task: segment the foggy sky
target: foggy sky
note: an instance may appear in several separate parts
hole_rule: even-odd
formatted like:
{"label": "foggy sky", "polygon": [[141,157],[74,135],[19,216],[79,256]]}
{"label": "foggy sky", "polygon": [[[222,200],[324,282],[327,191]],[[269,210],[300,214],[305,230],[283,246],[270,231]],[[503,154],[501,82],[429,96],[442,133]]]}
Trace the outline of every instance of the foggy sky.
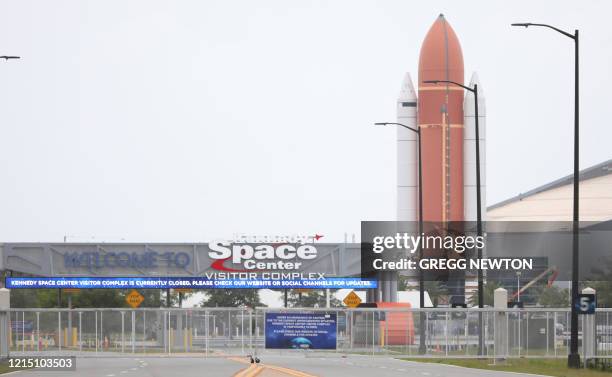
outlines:
{"label": "foggy sky", "polygon": [[358,233],[361,220],[393,220],[395,216],[395,130],[371,126],[374,121],[395,121],[395,102],[404,73],[408,70],[416,81],[419,49],[424,35],[442,11],[462,42],[467,80],[477,70],[487,102],[487,200],[490,205],[572,172],[573,41],[548,29],[510,28],[512,22],[548,22],[569,31],[581,29],[581,169],[611,158],[609,118],[612,57],[612,33],[608,18],[612,3],[605,1],[269,1],[58,1],[4,0],[0,2],[0,54],[22,55],[21,61],[0,62],[0,241],[79,241],[201,241],[240,233],[257,234],[325,234],[323,241],[342,241],[344,232]]}

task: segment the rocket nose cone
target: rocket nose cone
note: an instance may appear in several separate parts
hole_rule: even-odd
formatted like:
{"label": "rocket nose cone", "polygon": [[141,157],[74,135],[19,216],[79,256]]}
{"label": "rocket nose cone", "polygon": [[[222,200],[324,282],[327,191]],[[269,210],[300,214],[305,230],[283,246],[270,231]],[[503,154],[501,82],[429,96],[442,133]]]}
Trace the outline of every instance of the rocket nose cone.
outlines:
{"label": "rocket nose cone", "polygon": [[[484,92],[477,73],[475,72],[474,72],[470,80],[469,87],[473,87],[472,88],[476,85],[478,86],[478,95],[480,98],[484,98]],[[472,94],[473,95],[472,93],[468,91],[468,95]]]}
{"label": "rocket nose cone", "polygon": [[460,43],[456,34],[444,16],[440,15],[433,24],[429,30],[423,42],[420,53],[419,66],[419,83],[428,80],[449,80],[464,83],[464,78],[463,57]]}
{"label": "rocket nose cone", "polygon": [[415,101],[417,97],[410,74],[406,73],[402,82],[401,88],[398,97],[398,102],[402,102]]}

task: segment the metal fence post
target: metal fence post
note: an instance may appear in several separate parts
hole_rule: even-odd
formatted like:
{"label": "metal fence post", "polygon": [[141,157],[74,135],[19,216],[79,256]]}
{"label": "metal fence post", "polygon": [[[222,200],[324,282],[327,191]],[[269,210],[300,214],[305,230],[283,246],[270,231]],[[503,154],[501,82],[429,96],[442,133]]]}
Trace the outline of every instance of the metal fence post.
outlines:
{"label": "metal fence post", "polygon": [[584,333],[586,328],[585,325],[585,315],[581,316],[582,332],[582,351],[584,363],[585,368],[587,364],[586,359],[587,361],[586,354],[586,344],[585,340],[586,338],[585,333]]}
{"label": "metal fence post", "polygon": [[490,319],[490,312],[486,312],[485,315],[485,323],[483,347],[484,347],[483,352],[485,356],[489,354],[489,349],[487,345],[487,339],[489,339],[490,333],[490,328],[491,324]]}
{"label": "metal fence post", "polygon": [[98,350],[98,313],[97,311],[93,312],[95,313],[95,351],[97,354]]}
{"label": "metal fence post", "polygon": [[557,357],[557,312],[553,312],[553,342],[554,356]]}
{"label": "metal fence post", "polygon": [[384,338],[382,344],[384,351],[385,349],[385,353],[389,353],[388,344],[388,312],[384,312],[385,318],[385,322],[384,320],[385,325],[385,329]]}
{"label": "metal fence post", "polygon": [[124,353],[125,353],[125,312],[123,311],[120,312],[121,316],[121,352]]}
{"label": "metal fence post", "polygon": [[521,308],[517,308],[518,312],[517,314],[518,316],[518,355],[520,358],[521,354],[522,345],[521,338],[521,333],[522,317]]}
{"label": "metal fence post", "polygon": [[248,328],[249,334],[249,348],[251,353],[252,353],[253,347],[253,324],[254,326],[252,319],[252,309],[249,309],[249,324]]}
{"label": "metal fence post", "polygon": [[546,312],[545,332],[546,340],[546,356],[550,355],[549,354],[549,314],[550,313]]}
{"label": "metal fence post", "polygon": [[372,311],[372,331],[371,335],[372,345],[372,355],[374,355],[375,339],[374,340],[375,334],[375,329],[374,325],[375,321],[375,313],[376,312]]}
{"label": "metal fence post", "polygon": [[171,354],[172,340],[171,318],[171,312],[169,311],[166,313],[168,314],[168,318],[167,322],[168,326],[168,354]]}
{"label": "metal fence post", "polygon": [[429,347],[431,347],[431,338],[433,338],[429,335],[429,312],[426,312],[425,315],[425,330],[426,328],[425,335],[425,340],[424,342],[425,346],[425,350],[424,355],[428,354],[428,346],[427,341],[429,337],[430,341]]}
{"label": "metal fence post", "polygon": [[469,352],[469,316],[470,312],[466,313],[466,317],[464,319],[464,343],[465,355],[467,356]]}
{"label": "metal fence post", "polygon": [[143,347],[143,353],[145,352],[146,336],[146,311],[143,311]]}
{"label": "metal fence post", "polygon": [[61,347],[62,342],[61,323],[61,311],[58,311],[58,343],[59,351],[61,351],[62,345]]}
{"label": "metal fence post", "polygon": [[36,338],[37,346],[37,352],[40,352],[40,312],[36,312],[36,324],[37,340]]}
{"label": "metal fence post", "polygon": [[[347,314],[350,314],[350,349],[352,350],[354,346],[354,322],[353,324],[354,318],[354,311],[349,311],[351,312],[347,312]],[[406,330],[409,331],[409,329]]]}
{"label": "metal fence post", "polygon": [[82,351],[82,332],[83,334],[82,325],[82,312],[79,311],[78,313],[79,319],[79,324],[78,337],[79,347],[79,351]]}
{"label": "metal fence post", "polygon": [[209,312],[207,311],[205,311],[205,355],[208,356],[209,340]]}
{"label": "metal fence post", "polygon": [[25,313],[26,312],[22,311],[22,338],[21,336],[22,342],[22,352],[25,352]]}
{"label": "metal fence post", "polygon": [[605,343],[603,344],[606,344],[604,351],[604,355],[610,348],[609,344],[610,342],[610,331],[609,316],[609,312],[606,312],[606,325],[604,333]]}
{"label": "metal fence post", "polygon": [[448,349],[449,345],[448,338],[448,329],[449,317],[451,314],[451,312],[445,312],[445,355],[448,356]]}
{"label": "metal fence post", "polygon": [[135,333],[136,329],[135,327],[136,317],[135,313],[136,314],[134,310],[132,310],[131,313],[131,325],[132,323],[131,330],[131,343],[132,353],[135,353],[135,343],[136,335]]}
{"label": "metal fence post", "polygon": [[530,316],[529,312],[526,312],[525,315],[526,321],[526,325],[525,344],[525,355],[528,355],[529,353],[529,324]]}
{"label": "metal fence post", "polygon": [[102,351],[104,351],[104,347],[105,343],[104,340],[103,323],[103,311],[100,311],[100,335],[102,346]]}

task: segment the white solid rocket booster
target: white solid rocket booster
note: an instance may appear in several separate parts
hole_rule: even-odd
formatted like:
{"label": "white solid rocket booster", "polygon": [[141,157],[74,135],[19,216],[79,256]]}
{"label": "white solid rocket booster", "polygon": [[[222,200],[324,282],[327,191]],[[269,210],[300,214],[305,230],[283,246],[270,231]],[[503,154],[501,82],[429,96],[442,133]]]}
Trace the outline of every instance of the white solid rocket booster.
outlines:
{"label": "white solid rocket booster", "polygon": [[[475,118],[474,93],[467,90],[464,101],[464,167],[463,171],[464,177],[464,221],[476,222],[477,217],[476,175]],[[479,135],[480,162],[481,198],[482,220],[486,220],[486,128],[486,113],[484,93],[477,74],[473,73],[468,87],[478,86]]]}
{"label": "white solid rocket booster", "polygon": [[[403,127],[397,126],[397,221],[418,221],[417,204],[418,186],[417,175],[418,171],[417,150],[417,134]],[[397,103],[397,122],[413,128],[417,130],[417,96],[413,86],[410,74],[406,73],[403,80]]]}

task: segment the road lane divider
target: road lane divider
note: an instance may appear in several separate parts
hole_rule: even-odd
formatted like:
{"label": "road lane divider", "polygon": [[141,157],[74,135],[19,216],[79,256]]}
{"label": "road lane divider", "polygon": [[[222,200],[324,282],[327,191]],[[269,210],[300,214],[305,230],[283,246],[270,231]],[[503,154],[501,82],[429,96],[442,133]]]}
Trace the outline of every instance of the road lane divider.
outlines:
{"label": "road lane divider", "polygon": [[260,374],[266,369],[272,370],[294,377],[318,377],[315,375],[310,374],[300,371],[296,370],[275,365],[265,364],[256,364],[250,363],[250,360],[248,359],[237,357],[229,357],[226,359],[233,361],[244,364],[250,365],[249,367],[242,370],[233,376],[236,377],[254,377]]}
{"label": "road lane divider", "polygon": [[255,364],[251,364],[246,368],[236,373],[233,377],[254,377],[260,374],[264,369],[264,367],[260,365]]}

